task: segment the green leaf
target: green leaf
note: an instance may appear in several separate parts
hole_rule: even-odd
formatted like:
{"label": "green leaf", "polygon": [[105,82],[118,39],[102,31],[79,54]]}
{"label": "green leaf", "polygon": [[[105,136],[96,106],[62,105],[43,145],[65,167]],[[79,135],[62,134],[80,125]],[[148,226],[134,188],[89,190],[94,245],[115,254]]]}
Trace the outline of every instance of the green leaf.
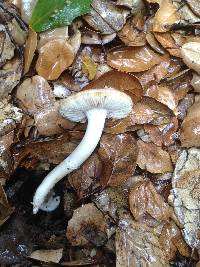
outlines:
{"label": "green leaf", "polygon": [[92,0],[38,0],[34,10],[32,16],[30,23],[30,26],[34,31],[39,32],[71,24],[72,21],[77,17],[85,14],[89,12]]}

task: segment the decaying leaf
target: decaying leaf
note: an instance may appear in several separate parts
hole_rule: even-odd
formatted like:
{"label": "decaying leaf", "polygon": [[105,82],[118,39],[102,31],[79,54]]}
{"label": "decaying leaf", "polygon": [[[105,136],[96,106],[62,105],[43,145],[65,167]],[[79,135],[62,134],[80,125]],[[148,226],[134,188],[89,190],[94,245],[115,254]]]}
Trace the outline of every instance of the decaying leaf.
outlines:
{"label": "decaying leaf", "polygon": [[58,39],[57,40],[53,40],[48,42],[43,46],[41,47],[39,51],[39,55],[36,66],[36,69],[39,75],[43,77],[48,80],[54,80],[58,78],[64,70],[68,68],[72,63],[74,59],[74,51],[72,47],[66,40]]}
{"label": "decaying leaf", "polygon": [[100,186],[99,181],[102,171],[102,163],[98,155],[97,154],[93,154],[78,170],[76,170],[70,174],[69,173],[68,179],[72,187],[75,189],[79,199],[86,197],[91,194]]}
{"label": "decaying leaf", "polygon": [[0,226],[3,225],[13,212],[14,210],[9,204],[7,198],[7,197],[1,184],[0,182]]}
{"label": "decaying leaf", "polygon": [[170,266],[163,249],[159,242],[159,238],[156,234],[151,228],[146,225],[139,222],[135,222],[130,216],[123,217],[119,222],[118,226],[119,226],[116,232],[116,266],[119,267],[135,267],[139,266],[158,267],[168,267]]}
{"label": "decaying leaf", "polygon": [[36,250],[31,253],[30,258],[38,260],[44,262],[59,263],[63,255],[63,249],[58,249],[56,250]]}
{"label": "decaying leaf", "polygon": [[102,161],[104,162],[106,167],[103,170],[103,174],[101,178],[101,184],[105,185],[109,184],[111,186],[117,186],[121,184],[126,181],[129,177],[133,175],[136,165],[136,161],[138,153],[137,145],[136,144],[136,140],[129,134],[121,134],[114,136],[115,135],[104,134],[100,141],[100,148],[98,152]]}
{"label": "decaying leaf", "polygon": [[195,91],[195,92],[200,93],[200,77],[197,73],[193,73],[193,78],[192,76],[191,84],[193,87]]}
{"label": "decaying leaf", "polygon": [[8,61],[7,62],[0,70],[0,89],[1,87],[0,94],[0,98],[3,98],[8,96],[16,85],[19,83],[22,73],[22,67],[23,69],[22,63],[22,59],[19,55],[19,57],[16,57]]}
{"label": "decaying leaf", "polygon": [[100,192],[95,194],[92,199],[92,200],[101,211],[107,214],[116,221],[119,219],[119,215],[122,211],[123,214],[123,211],[128,209],[128,200],[127,193],[120,188],[119,187],[111,188],[113,187],[109,187],[104,190]]}
{"label": "decaying leaf", "polygon": [[42,138],[35,141],[30,141],[24,144],[13,147],[12,153],[14,160],[14,169],[21,165],[21,166],[25,166],[28,168],[33,168],[37,166],[38,162],[55,164],[58,164],[66,158],[73,151],[80,141],[83,135],[83,134],[75,132],[75,133],[71,132],[70,134],[68,133],[61,135],[56,138]]}
{"label": "decaying leaf", "polygon": [[200,210],[199,202],[200,198],[200,186],[199,188],[200,180],[199,182],[200,172],[199,170],[200,166],[200,150],[195,148],[183,151],[177,161],[175,169],[172,180],[172,187],[171,198],[174,206],[174,210],[180,223],[183,225],[183,234],[186,241],[190,247],[200,249],[200,222],[199,218]]}
{"label": "decaying leaf", "polygon": [[138,142],[137,140],[138,149],[139,149],[137,161],[138,166],[142,169],[146,169],[148,171],[152,173],[161,173],[172,172],[173,168],[171,160],[169,155],[166,151],[152,143],[146,143],[140,140]]}
{"label": "decaying leaf", "polygon": [[189,247],[184,240],[180,230],[175,223],[171,221],[170,223],[165,223],[162,229],[161,234],[159,238],[159,241],[163,248],[163,251],[165,251],[166,256],[169,261],[176,258],[177,250],[182,256],[186,257],[190,257],[191,253],[191,252]]}
{"label": "decaying leaf", "polygon": [[195,70],[199,75],[200,73],[200,42],[187,42],[182,46],[181,51],[183,60],[188,67]]}
{"label": "decaying leaf", "polygon": [[129,201],[130,209],[133,215],[136,220],[142,222],[146,222],[146,224],[152,224],[151,220],[153,219],[159,222],[159,223],[164,221],[168,222],[170,217],[172,216],[172,211],[169,206],[164,200],[162,197],[156,190],[152,183],[148,180],[140,182],[139,182],[134,185],[130,192],[129,197]]}
{"label": "decaying leaf", "polygon": [[161,56],[157,54],[147,46],[142,46],[144,47],[125,47],[117,48],[110,50],[107,56],[107,64],[112,67],[120,71],[129,72],[137,72],[144,71],[149,69],[155,65],[159,64],[162,60]]}
{"label": "decaying leaf", "polygon": [[198,0],[186,0],[186,1],[194,13],[198,16],[200,16],[200,1]]}
{"label": "decaying leaf", "polygon": [[95,30],[99,31],[104,34],[111,34],[120,30],[123,26],[125,22],[125,18],[127,13],[129,12],[125,12],[125,10],[119,8],[113,4],[113,3],[106,0],[96,0],[92,2],[92,8],[89,14],[90,15],[85,16],[84,18],[90,26],[92,26]]}
{"label": "decaying leaf", "polygon": [[84,55],[86,56],[83,56],[82,63],[82,67],[83,73],[87,75],[89,80],[93,80],[95,78],[97,70],[97,63],[94,62],[92,58],[91,59],[88,55]]}
{"label": "decaying leaf", "polygon": [[178,23],[180,19],[175,6],[171,0],[164,0],[166,1],[161,1],[159,4],[160,6],[158,10],[155,15],[153,23],[153,30],[156,32],[166,32],[173,24]]}
{"label": "decaying leaf", "polygon": [[1,54],[0,61],[0,65],[6,64],[5,63],[6,61],[12,59],[14,55],[15,46],[14,45],[12,42],[10,37],[7,31],[5,26],[2,24],[0,24],[0,37],[1,35],[0,42],[1,51],[0,56]]}
{"label": "decaying leaf", "polygon": [[199,146],[200,144],[200,134],[199,127],[200,127],[199,123],[200,113],[199,102],[195,102],[188,110],[186,117],[185,117],[181,126],[181,135],[180,137],[182,146],[185,147]]}
{"label": "decaying leaf", "polygon": [[26,74],[28,72],[33,59],[37,45],[37,33],[29,29],[29,32],[28,37],[26,41],[24,55],[24,74]]}
{"label": "decaying leaf", "polygon": [[106,223],[102,212],[97,209],[94,205],[94,204],[89,203],[75,210],[73,216],[71,220],[69,220],[66,234],[67,238],[73,246],[83,246],[89,244],[90,242],[96,245],[96,246],[100,246],[107,240],[106,229]]}

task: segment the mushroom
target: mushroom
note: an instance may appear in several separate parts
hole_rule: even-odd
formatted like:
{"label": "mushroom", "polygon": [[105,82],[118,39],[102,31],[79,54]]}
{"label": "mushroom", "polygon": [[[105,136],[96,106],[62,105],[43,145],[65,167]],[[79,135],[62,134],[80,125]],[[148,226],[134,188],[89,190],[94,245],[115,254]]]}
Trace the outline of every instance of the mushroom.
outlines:
{"label": "mushroom", "polygon": [[120,119],[126,117],[131,112],[133,103],[131,97],[122,92],[111,88],[106,88],[102,89],[95,89],[82,91],[65,99],[61,100],[60,107],[60,112],[63,117],[75,122],[84,122],[87,118],[88,124],[85,134],[81,142],[71,154],[48,174],[37,189],[33,199],[33,213],[36,214],[44,201],[49,191],[53,188],[55,184],[72,171],[79,168],[84,161],[90,156],[95,149],[101,137],[106,118]]}

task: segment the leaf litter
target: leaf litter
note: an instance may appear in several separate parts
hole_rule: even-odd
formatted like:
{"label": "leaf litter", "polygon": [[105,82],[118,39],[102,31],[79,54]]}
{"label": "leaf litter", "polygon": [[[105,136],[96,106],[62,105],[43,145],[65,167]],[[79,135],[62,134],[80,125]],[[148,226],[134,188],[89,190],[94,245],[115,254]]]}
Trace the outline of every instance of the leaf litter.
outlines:
{"label": "leaf litter", "polygon": [[[75,1],[27,1],[7,0],[0,3],[0,140],[0,265],[17,266],[81,266],[104,267],[175,266],[188,267],[199,266],[200,245],[199,218],[199,174],[200,118],[199,114],[200,70],[198,59],[200,55],[199,23],[200,19],[200,2],[188,0],[184,1],[161,0]],[[111,87],[124,92],[130,96],[133,102],[133,107],[128,117],[120,120],[107,120],[101,139],[94,153],[75,171],[58,184],[50,194],[53,199],[61,198],[61,204],[52,212],[41,211],[36,215],[32,214],[32,198],[35,190],[47,173],[56,166],[70,154],[80,142],[86,129],[86,124],[74,123],[63,118],[59,112],[60,100],[83,90],[88,90]],[[49,4],[49,11],[41,15]]]}

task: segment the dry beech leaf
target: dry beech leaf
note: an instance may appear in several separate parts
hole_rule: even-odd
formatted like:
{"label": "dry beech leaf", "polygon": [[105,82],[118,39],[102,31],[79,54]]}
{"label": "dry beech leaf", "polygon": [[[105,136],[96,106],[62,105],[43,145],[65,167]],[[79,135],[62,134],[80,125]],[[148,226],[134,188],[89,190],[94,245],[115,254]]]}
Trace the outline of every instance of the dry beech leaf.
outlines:
{"label": "dry beech leaf", "polygon": [[171,0],[163,0],[165,1],[161,1],[160,6],[158,10],[155,15],[153,23],[153,31],[158,32],[165,32],[169,30],[172,25],[178,23],[180,19],[179,15],[175,6]]}
{"label": "dry beech leaf", "polygon": [[137,143],[139,151],[137,161],[138,166],[142,169],[146,169],[148,171],[152,173],[163,173],[172,172],[173,168],[171,160],[169,154],[161,148],[152,143],[146,143],[140,140]]}
{"label": "dry beech leaf", "polygon": [[182,256],[186,257],[190,257],[191,253],[191,251],[189,247],[184,240],[182,235],[181,232],[181,231],[173,221],[169,222],[171,223],[165,223],[162,229],[159,239],[159,241],[162,246],[168,260],[170,261],[176,258],[177,252],[178,251]]}
{"label": "dry beech leaf", "polygon": [[177,161],[174,173],[172,179],[172,189],[171,198],[174,206],[174,210],[180,223],[183,225],[183,232],[184,238],[190,247],[200,249],[200,239],[199,216],[200,208],[199,204],[200,198],[200,164],[200,149],[192,148],[187,151],[185,150],[183,151]]}
{"label": "dry beech leaf", "polygon": [[39,161],[43,163],[59,164],[62,161],[74,150],[82,138],[84,134],[77,132],[71,132],[52,138],[42,138],[35,141],[28,141],[24,144],[13,147],[12,153],[14,160],[14,169],[20,166],[25,166],[28,168],[34,168]]}
{"label": "dry beech leaf", "polygon": [[0,226],[4,224],[13,212],[14,210],[9,204],[7,198],[7,197],[1,184],[0,182]]}
{"label": "dry beech leaf", "polygon": [[82,246],[87,245],[91,242],[97,246],[100,246],[107,241],[106,228],[106,224],[103,213],[96,208],[93,203],[89,203],[75,210],[74,211],[73,216],[68,222],[67,230],[66,234],[67,238],[73,247],[74,246]]}
{"label": "dry beech leaf", "polygon": [[124,26],[121,31],[117,32],[119,37],[125,45],[130,46],[143,46],[146,44],[146,40],[144,30],[144,17],[140,15],[136,15],[131,19],[127,20],[126,24]]}
{"label": "dry beech leaf", "polygon": [[135,222],[131,217],[132,216],[127,216],[122,217],[119,222],[118,227],[116,233],[116,267],[135,267],[139,266],[158,267],[168,267],[170,266],[165,254],[163,247],[160,245],[159,238],[153,230],[152,228],[147,226],[147,225],[140,222]]}
{"label": "dry beech leaf", "polygon": [[36,66],[36,69],[39,75],[43,77],[48,80],[54,80],[58,78],[64,70],[68,68],[72,63],[74,59],[74,51],[71,45],[65,40],[57,39],[58,40],[53,40],[48,42],[43,46],[41,47],[39,51],[39,55]]}
{"label": "dry beech leaf", "polygon": [[33,251],[29,257],[32,259],[38,260],[44,262],[59,263],[63,255],[63,249],[58,249],[54,250],[39,250]]}
{"label": "dry beech leaf", "polygon": [[194,146],[198,147],[200,144],[200,133],[199,129],[200,125],[200,109],[199,102],[196,102],[188,109],[187,114],[182,123],[181,128],[181,138],[180,136],[182,146],[185,147],[190,147]]}
{"label": "dry beech leaf", "polygon": [[189,68],[194,69],[199,75],[200,73],[200,42],[188,42],[183,45],[181,49],[182,58],[184,62]]}
{"label": "dry beech leaf", "polygon": [[148,32],[146,35],[146,39],[149,45],[157,52],[161,54],[165,54],[165,51],[156,39],[154,35],[152,34],[154,33]]}
{"label": "dry beech leaf", "polygon": [[29,70],[34,56],[37,45],[37,33],[30,29],[29,30],[28,37],[26,41],[24,55],[24,74],[26,74]]}
{"label": "dry beech leaf", "polygon": [[181,57],[181,53],[180,46],[177,44],[176,44],[175,40],[174,40],[169,32],[162,33],[154,32],[154,35],[156,39],[163,47],[164,48],[168,51],[170,55],[178,57]]}
{"label": "dry beech leaf", "polygon": [[105,165],[103,169],[103,174],[100,181],[102,185],[116,186],[120,185],[124,182],[131,176],[132,176],[134,172],[136,167],[136,163],[138,152],[136,141],[131,134],[122,134],[116,135],[104,134],[100,141],[100,147],[98,151],[101,159]]}
{"label": "dry beech leaf", "polygon": [[112,67],[120,71],[129,72],[137,72],[144,71],[149,69],[153,66],[158,64],[162,61],[162,57],[158,54],[157,54],[147,46],[142,46],[144,47],[127,47],[115,48],[109,51],[107,58],[107,64]]}
{"label": "dry beech leaf", "polygon": [[158,126],[148,124],[144,125],[144,131],[148,134],[149,138],[149,140],[158,146],[162,146],[163,145],[168,146],[174,144],[175,140],[177,137],[177,133],[176,133],[178,129],[178,121],[176,117],[173,117],[171,121],[167,124],[162,125]]}
{"label": "dry beech leaf", "polygon": [[74,171],[70,174],[68,175],[68,179],[71,186],[75,189],[79,199],[81,199],[90,195],[91,194],[100,186],[99,181],[102,171],[102,163],[98,154],[94,154],[90,157],[89,157],[79,169]]}
{"label": "dry beech leaf", "polygon": [[154,219],[159,222],[168,221],[171,216],[172,216],[172,212],[169,206],[164,200],[161,195],[157,192],[153,184],[148,180],[136,183],[131,190],[129,194],[129,204],[131,212],[136,220],[141,222],[150,223],[150,220]]}
{"label": "dry beech leaf", "polygon": [[82,70],[85,75],[87,75],[87,76],[89,80],[93,80],[95,78],[97,70],[97,63],[95,63],[93,59],[87,55],[84,55],[82,58]]}

